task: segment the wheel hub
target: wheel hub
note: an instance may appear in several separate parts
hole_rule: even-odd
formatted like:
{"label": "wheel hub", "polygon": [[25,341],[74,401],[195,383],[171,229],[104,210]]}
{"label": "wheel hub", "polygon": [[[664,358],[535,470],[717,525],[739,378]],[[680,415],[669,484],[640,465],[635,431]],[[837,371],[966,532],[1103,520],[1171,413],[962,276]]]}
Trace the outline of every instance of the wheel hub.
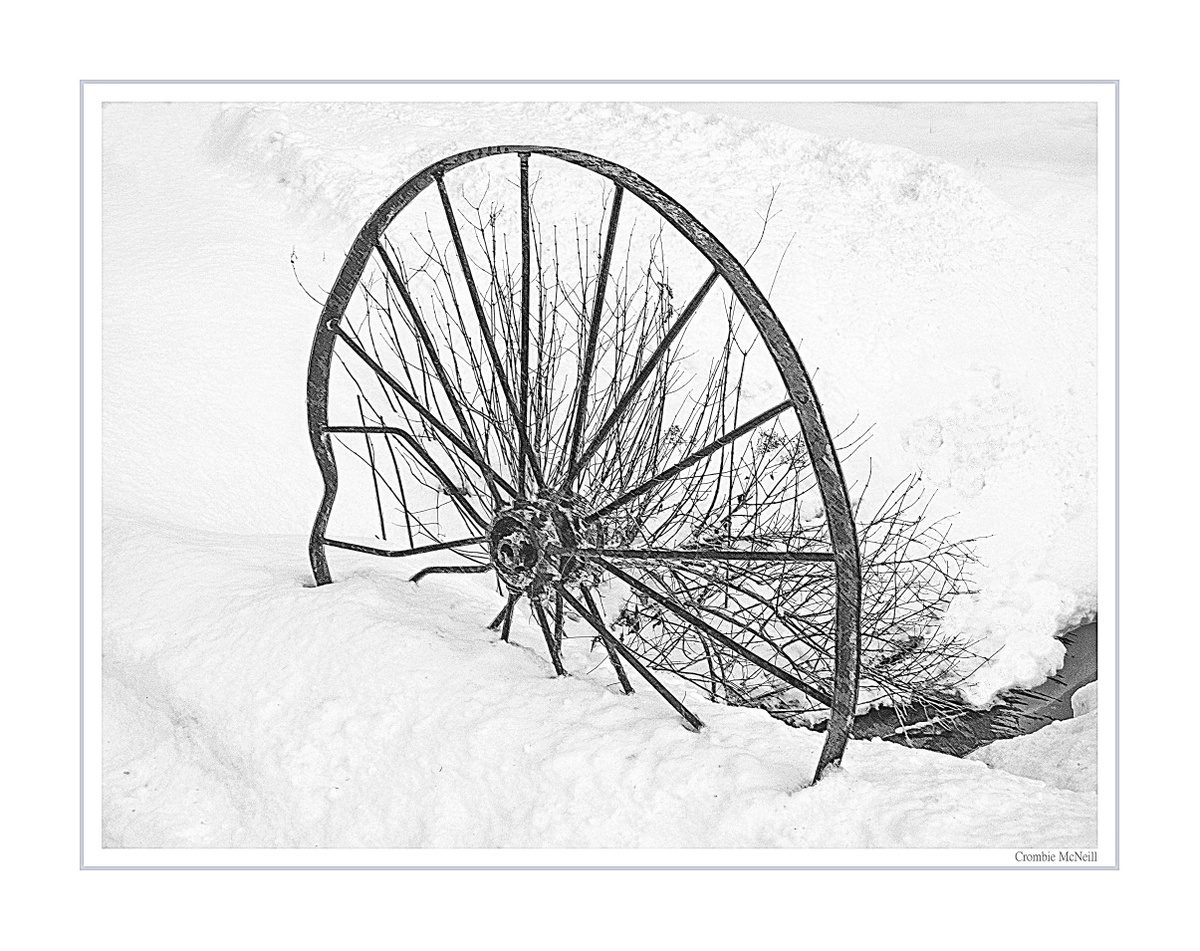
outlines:
{"label": "wheel hub", "polygon": [[493,521],[488,534],[491,560],[500,578],[510,590],[535,593],[572,572],[576,560],[562,554],[575,546],[581,533],[578,517],[573,514],[569,503],[536,500],[519,502],[499,511]]}

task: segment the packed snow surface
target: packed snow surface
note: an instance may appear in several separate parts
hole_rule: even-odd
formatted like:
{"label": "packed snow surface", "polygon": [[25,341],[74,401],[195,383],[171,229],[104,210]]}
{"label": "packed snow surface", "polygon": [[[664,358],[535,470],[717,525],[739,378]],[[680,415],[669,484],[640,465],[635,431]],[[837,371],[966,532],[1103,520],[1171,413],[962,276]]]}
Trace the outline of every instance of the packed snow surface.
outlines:
{"label": "packed snow surface", "polygon": [[785,726],[765,713],[710,704],[681,684],[674,685],[708,726],[696,735],[643,683],[630,698],[616,690],[601,651],[569,641],[570,678],[555,678],[536,627],[518,620],[507,645],[484,625],[503,603],[496,592],[441,576],[413,585],[394,569],[351,555],[335,585],[311,588],[302,538],[240,538],[110,518],[105,535],[104,837],[111,847],[956,847],[1083,848],[1095,843],[1094,796],[999,772],[978,763],[878,742],[852,742],[841,772],[809,787],[822,736]]}
{"label": "packed snow surface", "polygon": [[[434,579],[413,588],[388,563],[334,553],[335,586],[310,589],[304,542],[321,490],[305,427],[305,371],[318,308],[294,280],[322,298],[360,224],[401,181],[433,160],[468,147],[511,141],[566,146],[608,157],[643,174],[685,205],[740,257],[754,247],[773,188],[773,219],[750,265],[806,359],[832,429],[874,426],[869,446],[846,464],[849,481],[887,487],[918,471],[961,537],[979,537],[978,596],[958,598],[945,623],[996,657],[977,674],[969,695],[980,702],[1006,686],[1036,684],[1062,660],[1055,632],[1096,610],[1096,334],[1094,193],[1068,188],[1051,201],[1013,207],[960,167],[898,148],[634,104],[106,105],[103,122],[103,377],[105,838],[112,845],[843,845],[1080,846],[1095,840],[1094,795],[888,744],[852,743],[844,772],[808,790],[821,738],[754,712],[714,708],[689,695],[711,729],[693,737],[648,689],[627,700],[605,686],[604,668],[555,681],[528,629],[506,647],[483,628],[499,606],[488,581]],[[579,673],[600,663],[588,655],[571,666]]]}

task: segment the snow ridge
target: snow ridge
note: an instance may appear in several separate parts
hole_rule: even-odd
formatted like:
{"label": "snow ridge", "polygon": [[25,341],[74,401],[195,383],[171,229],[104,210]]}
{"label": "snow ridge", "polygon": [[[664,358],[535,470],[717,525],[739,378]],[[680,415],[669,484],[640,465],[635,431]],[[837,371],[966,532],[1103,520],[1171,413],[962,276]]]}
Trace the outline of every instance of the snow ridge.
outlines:
{"label": "snow ridge", "polygon": [[[627,164],[676,195],[703,220],[721,198],[732,213],[718,216],[720,223],[745,219],[754,232],[771,184],[781,185],[781,201],[832,226],[853,247],[877,246],[931,261],[966,241],[978,242],[1011,225],[1010,208],[957,167],[898,147],[827,138],[765,124],[716,119],[636,104],[482,103],[467,106],[434,103],[316,104],[227,105],[216,118],[205,142],[209,160],[227,167],[248,182],[282,191],[294,213],[310,227],[334,230],[347,242],[379,203],[413,173],[440,158],[468,148],[517,140],[534,144],[564,145]],[[700,172],[680,181],[680,166]],[[655,147],[650,155],[642,144],[650,139]],[[854,207],[856,214],[848,218],[840,213]]]}

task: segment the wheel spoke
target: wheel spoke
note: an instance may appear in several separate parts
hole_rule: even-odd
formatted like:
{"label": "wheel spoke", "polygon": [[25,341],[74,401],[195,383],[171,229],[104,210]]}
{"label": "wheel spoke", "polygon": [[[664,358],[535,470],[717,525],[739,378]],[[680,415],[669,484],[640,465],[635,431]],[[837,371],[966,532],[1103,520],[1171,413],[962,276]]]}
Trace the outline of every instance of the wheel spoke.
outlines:
{"label": "wheel spoke", "polygon": [[[794,619],[783,614],[776,603],[742,585],[727,580],[723,582],[733,591],[748,598],[769,612],[776,622],[805,644],[805,646],[827,658],[832,659],[832,652],[809,633]],[[723,611],[709,606],[704,609],[725,621],[739,627],[752,637],[760,639],[796,670],[798,675],[801,673],[796,661],[792,658],[761,629],[756,630],[748,624],[738,621],[731,610]],[[699,583],[711,583],[711,578],[684,564],[682,570],[693,576]],[[886,675],[878,675],[882,683],[887,680]]]}
{"label": "wheel spoke", "polygon": [[520,598],[519,594],[510,597],[509,603],[506,611],[504,615],[501,637],[502,642],[508,642],[510,638],[510,633],[512,621],[515,613],[516,606]]}
{"label": "wheel spoke", "polygon": [[617,498],[600,509],[587,515],[582,519],[585,524],[593,522],[601,518],[654,488],[668,482],[681,472],[719,450],[768,421],[776,417],[792,406],[791,401],[785,401],[767,410],[709,444],[683,458],[677,463],[636,487],[627,491]]}
{"label": "wheel spoke", "polygon": [[424,407],[418,398],[410,392],[385,369],[348,333],[339,324],[337,331],[340,338],[399,396],[406,402],[434,429],[441,434],[473,463],[485,477],[489,475],[497,484],[513,497],[517,496],[515,489],[470,448],[464,440],[447,427],[437,416]]}
{"label": "wheel spoke", "polygon": [[831,552],[815,551],[757,551],[702,549],[674,549],[664,548],[630,549],[593,548],[585,547],[568,550],[570,555],[585,558],[611,558],[617,560],[682,561],[755,562],[759,561],[776,562],[834,562],[834,557]]}
{"label": "wheel spoke", "polygon": [[[628,695],[635,692],[625,671],[619,655],[608,638],[600,637],[624,693]],[[601,613],[593,598],[590,589],[586,587],[580,587],[584,600],[594,617],[601,618]]]}
{"label": "wheel spoke", "polygon": [[420,519],[416,517],[410,508],[404,486],[404,482],[391,440],[385,440],[385,444],[396,475],[399,498],[404,514],[407,534],[410,547],[415,545],[412,524],[414,519],[419,523]]}
{"label": "wheel spoke", "polygon": [[396,427],[382,426],[327,426],[324,431],[330,433],[341,433],[358,432],[386,434],[401,439],[421,461],[430,472],[441,484],[445,493],[459,509],[462,514],[484,530],[488,529],[488,523],[467,501],[468,493],[456,485],[414,436],[405,430]]}
{"label": "wheel spoke", "polygon": [[542,606],[536,597],[531,597],[530,601],[539,624],[543,632],[551,659],[557,676],[566,676],[566,672],[563,666],[559,650],[549,623]]}
{"label": "wheel spoke", "polygon": [[[529,334],[531,275],[531,255],[530,242],[531,216],[529,186],[529,153],[520,153],[519,159],[520,215],[522,232],[521,243],[521,280],[522,284],[520,342],[520,407],[522,431],[528,434],[529,388]],[[525,489],[525,463],[523,457],[520,462],[518,478],[518,487],[523,496]]]}
{"label": "wheel spoke", "polygon": [[480,536],[452,541],[435,543],[408,549],[386,549],[328,538],[322,539],[323,543],[328,546],[362,553],[388,557],[403,557],[487,543],[488,539],[484,536]]}
{"label": "wheel spoke", "polygon": [[482,303],[465,249],[452,205],[443,178],[439,175],[436,182],[462,273],[464,277],[484,342],[503,393],[518,436],[518,455],[525,455],[540,491],[545,489],[545,481],[541,466],[534,453],[526,432],[523,417],[519,414],[513,393],[492,333],[484,313]]}
{"label": "wheel spoke", "polygon": [[600,271],[597,280],[597,286],[580,373],[579,387],[570,446],[567,470],[568,474],[558,492],[564,494],[570,490],[572,478],[577,466],[576,460],[586,420],[586,410],[599,330],[624,190],[621,185],[616,184],[602,255]]}
{"label": "wheel spoke", "polygon": [[469,503],[466,492],[454,486],[452,480],[438,465],[429,453],[412,434],[404,432],[390,434],[402,440],[417,455],[443,486],[452,502],[462,514],[486,531],[488,527],[488,521]]}
{"label": "wheel spoke", "polygon": [[672,600],[649,587],[607,561],[600,559],[600,565],[632,588],[723,645],[747,661],[757,666],[827,707],[831,706],[831,698],[826,692],[805,682],[774,664],[758,656],[739,642],[695,615]]}
{"label": "wheel spoke", "polygon": [[[458,390],[453,387],[448,374],[438,354],[437,349],[405,282],[399,270],[378,240],[375,245],[375,250],[383,263],[386,271],[409,313],[421,345],[434,368],[435,372],[463,434],[464,439],[477,458],[484,458],[464,410],[457,398]],[[492,474],[485,470],[483,475],[496,503],[500,505],[500,498]]]}
{"label": "wheel spoke", "polygon": [[[368,463],[371,470],[374,493],[380,527],[381,540],[387,542],[386,526],[379,484],[379,475],[375,460],[374,449],[369,433],[365,438],[368,457]],[[366,420],[361,393],[356,398],[360,417],[365,428]]]}
{"label": "wheel spoke", "polygon": [[[731,590],[750,599],[771,613],[777,623],[787,630],[808,648],[824,657],[832,664],[834,659],[834,652],[809,631],[805,630],[803,624],[781,612],[777,604],[745,586],[726,581]],[[861,669],[871,680],[898,694],[906,689],[884,669],[864,663]],[[779,654],[795,666],[795,661],[778,645],[759,631],[753,631],[749,626],[739,623],[732,615],[710,608],[711,613],[746,630],[750,635],[760,637]],[[693,574],[698,580],[710,581],[702,574],[684,565],[683,570]]]}
{"label": "wheel spoke", "polygon": [[554,627],[555,640],[560,654],[561,654],[564,635],[564,612],[562,591],[560,587],[556,587],[555,592],[555,604]]}
{"label": "wheel spoke", "polygon": [[618,639],[609,633],[598,614],[594,614],[568,592],[564,590],[564,596],[572,606],[597,632],[605,642],[615,650],[652,686],[685,721],[689,728],[696,732],[702,729],[705,724],[679,701],[642,663],[632,651]]}
{"label": "wheel spoke", "polygon": [[718,278],[718,274],[715,270],[701,286],[672,325],[659,345],[633,380],[595,436],[575,461],[564,480],[565,484],[570,485],[628,410],[642,387],[668,352],[670,347],[698,308]]}
{"label": "wheel spoke", "polygon": [[448,474],[442,469],[416,437],[404,430],[388,434],[399,439],[410,448],[439,481],[454,504],[462,514],[486,531],[489,523],[469,502],[467,493],[454,485]]}
{"label": "wheel spoke", "polygon": [[487,565],[467,566],[438,566],[430,567],[420,570],[409,580],[413,583],[417,583],[425,577],[434,574],[468,574],[485,573],[493,570],[491,564]]}
{"label": "wheel spoke", "polygon": [[499,629],[507,616],[509,612],[512,602],[511,597],[488,625],[488,630],[495,630]]}

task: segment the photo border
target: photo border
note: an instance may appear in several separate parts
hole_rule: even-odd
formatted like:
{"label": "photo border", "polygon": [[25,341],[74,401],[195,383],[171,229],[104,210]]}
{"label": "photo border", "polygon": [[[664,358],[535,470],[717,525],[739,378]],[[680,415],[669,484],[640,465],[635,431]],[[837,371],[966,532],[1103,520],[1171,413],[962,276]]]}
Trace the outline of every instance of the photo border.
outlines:
{"label": "photo border", "polygon": [[[576,869],[1041,869],[1119,869],[1119,417],[1119,80],[761,80],[80,80],[80,380],[79,857],[81,870],[152,869],[173,870]],[[104,848],[101,841],[100,638],[101,533],[100,448],[100,113],[103,102],[320,101],[746,101],[751,90],[756,101],[892,102],[1095,102],[1097,109],[1097,259],[1099,548],[1098,651],[1100,668],[1114,673],[1099,680],[1098,860],[1092,863],[1022,864],[1012,849],[143,849]]]}

